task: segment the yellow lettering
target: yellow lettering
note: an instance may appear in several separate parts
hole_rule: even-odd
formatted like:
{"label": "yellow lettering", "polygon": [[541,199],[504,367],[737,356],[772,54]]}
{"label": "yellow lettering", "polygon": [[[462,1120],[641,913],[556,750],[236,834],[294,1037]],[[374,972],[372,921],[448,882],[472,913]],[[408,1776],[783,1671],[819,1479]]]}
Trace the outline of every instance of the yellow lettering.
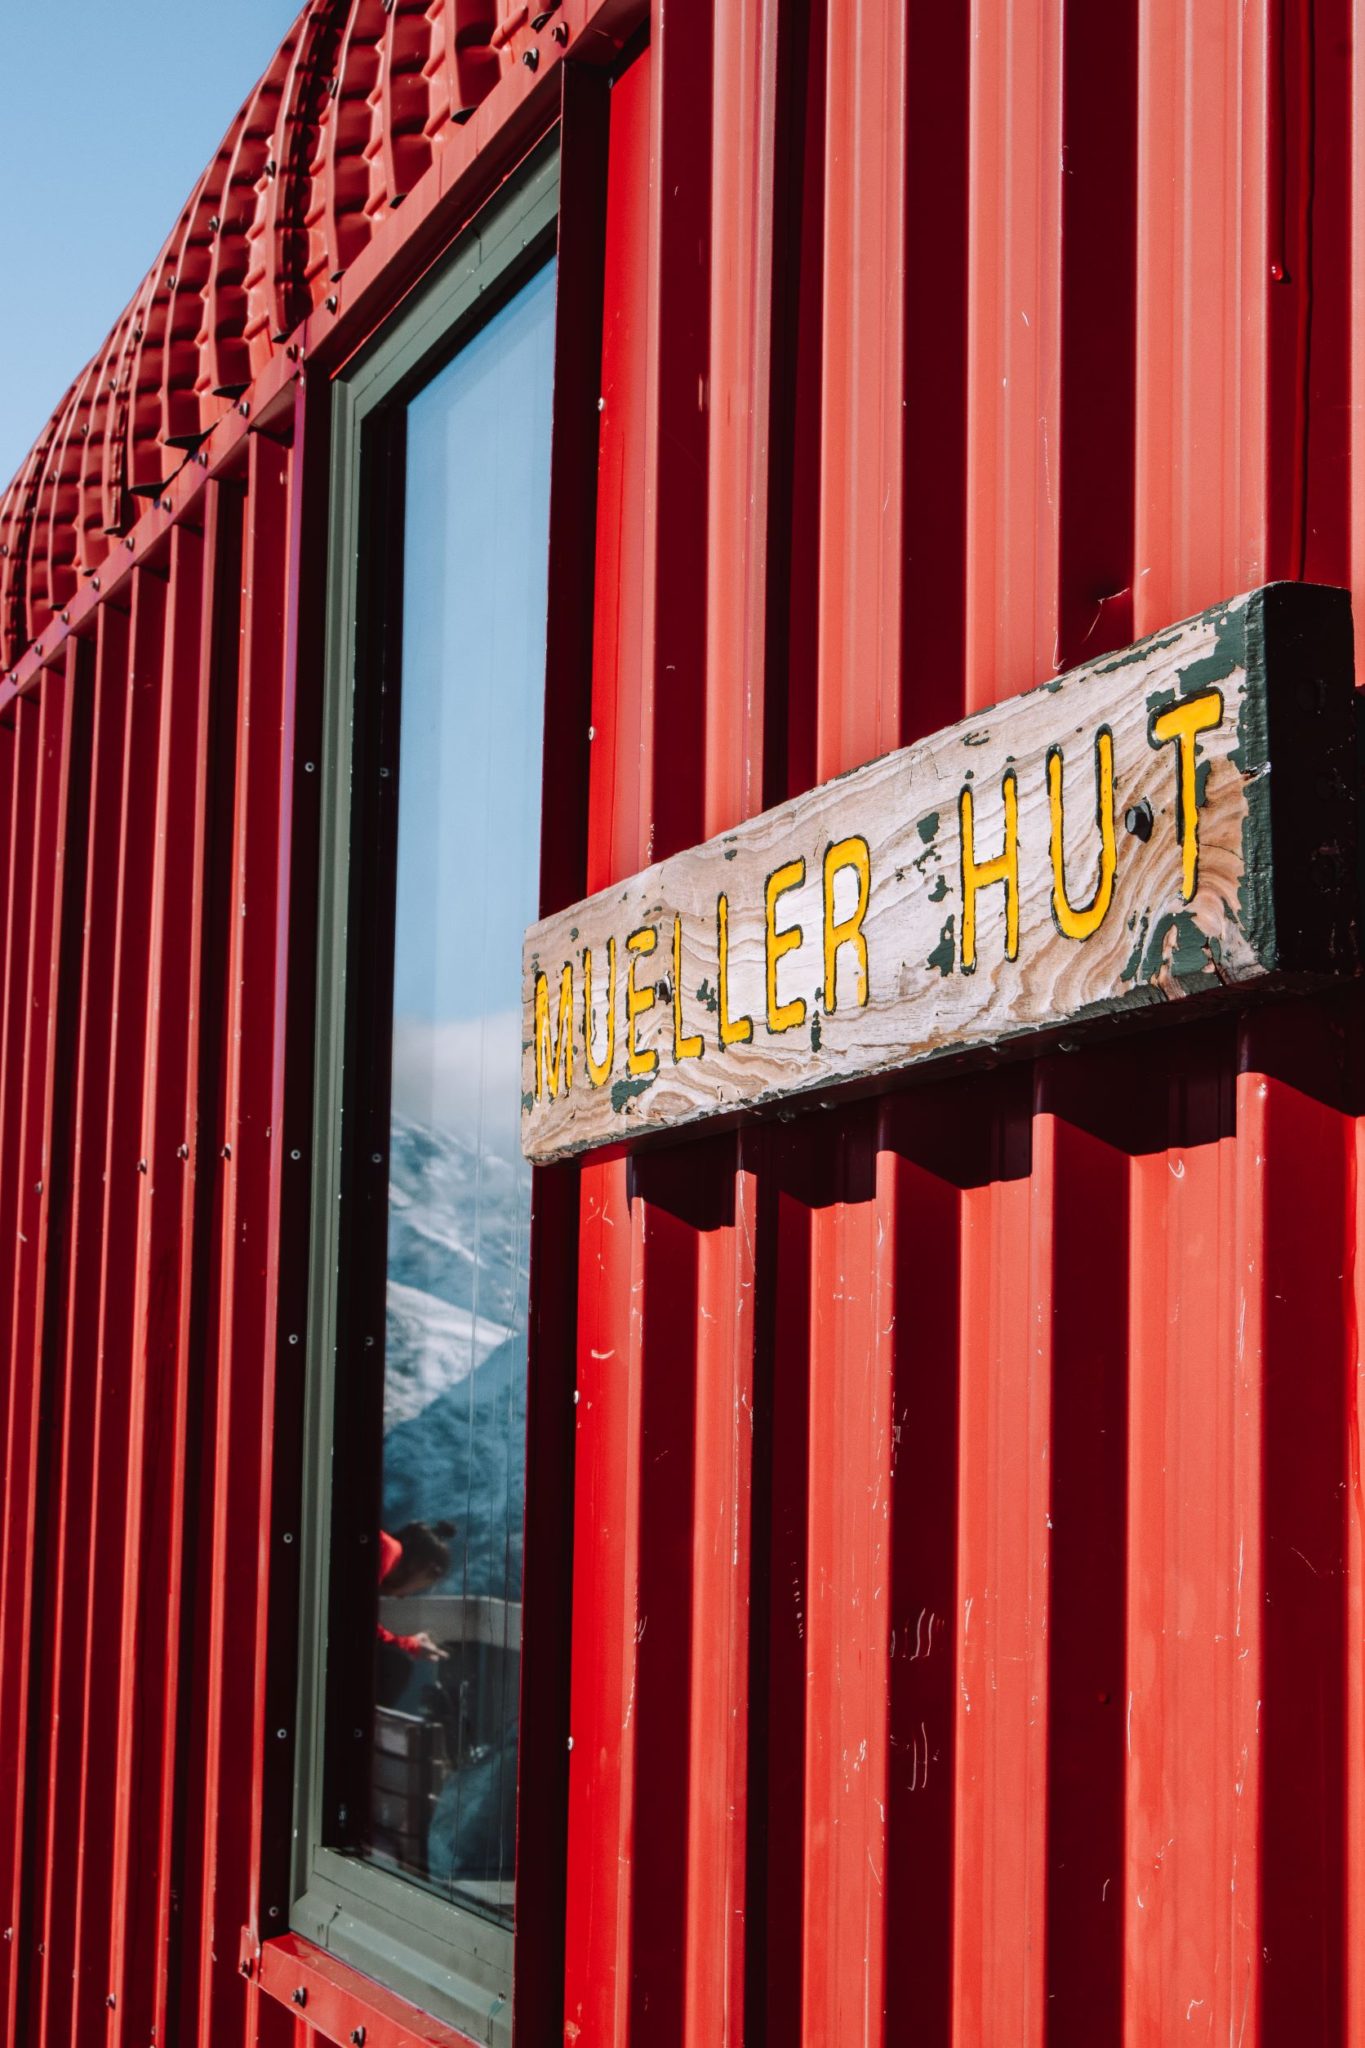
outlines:
{"label": "yellow lettering", "polygon": [[615,935],[608,939],[607,1046],[605,1059],[599,1064],[595,1057],[593,1043],[592,953],[590,948],[585,948],[583,956],[584,986],[584,1036],[586,1061],[590,1083],[594,1087],[601,1087],[607,1082],[614,1064],[616,1031],[617,958]]}
{"label": "yellow lettering", "polygon": [[687,1058],[700,1057],[704,1049],[701,1034],[684,1034],[682,1010],[682,967],[681,916],[675,913],[673,935],[673,1055],[675,1063]]}
{"label": "yellow lettering", "polygon": [[[823,865],[824,903],[824,1007],[830,1015],[836,1012],[837,980],[837,957],[840,947],[851,944],[856,948],[859,973],[857,1007],[865,1007],[869,997],[868,953],[866,937],[862,929],[870,894],[870,855],[866,839],[854,835],[826,847]],[[852,914],[844,920],[837,920],[835,914],[835,876],[841,870],[852,870],[857,876],[857,900]]]}
{"label": "yellow lettering", "polygon": [[572,1036],[573,972],[571,963],[566,963],[561,976],[559,1008],[554,1046],[551,1053],[548,981],[545,973],[537,973],[535,984],[535,1092],[537,1101],[547,1092],[551,1100],[558,1095],[561,1085],[567,1093],[573,1082],[573,1041]]}
{"label": "yellow lettering", "polygon": [[960,797],[960,818],[963,902],[962,907],[961,962],[963,972],[973,972],[976,962],[976,898],[979,890],[1003,882],[1006,893],[1006,957],[1011,960],[1017,958],[1019,917],[1018,890],[1018,867],[1017,782],[1014,772],[1008,769],[1002,779],[1005,829],[1003,852],[996,858],[978,863],[974,845],[974,801],[971,786],[963,787]]}
{"label": "yellow lettering", "polygon": [[806,1019],[806,1003],[800,996],[780,1005],[777,999],[777,965],[781,957],[800,946],[804,935],[799,923],[778,931],[776,924],[776,908],[779,897],[802,884],[805,880],[806,866],[804,858],[799,857],[774,871],[767,879],[765,902],[765,935],[767,1002],[767,1028],[770,1033],[778,1033],[801,1025]]}
{"label": "yellow lettering", "polygon": [[1111,906],[1116,870],[1116,830],[1114,810],[1114,747],[1112,731],[1101,726],[1096,741],[1097,816],[1101,844],[1098,881],[1089,905],[1074,907],[1068,898],[1065,876],[1063,784],[1063,759],[1060,747],[1050,748],[1046,762],[1051,831],[1051,853],[1053,873],[1053,914],[1060,932],[1071,939],[1084,940],[1098,930]]}
{"label": "yellow lettering", "polygon": [[732,1019],[729,1014],[728,987],[729,976],[728,901],[724,893],[718,896],[717,913],[718,945],[718,999],[720,1040],[722,1048],[751,1040],[753,1033],[752,1017],[745,1015]]}
{"label": "yellow lettering", "polygon": [[1177,743],[1177,831],[1182,853],[1182,897],[1187,903],[1195,896],[1198,880],[1198,821],[1197,734],[1217,727],[1223,719],[1223,696],[1217,689],[1182,700],[1152,718],[1149,730],[1150,742],[1155,748],[1174,739]]}
{"label": "yellow lettering", "polygon": [[638,1075],[655,1072],[658,1065],[658,1054],[652,1049],[639,1050],[636,1040],[636,1020],[654,1006],[655,988],[652,982],[643,991],[636,986],[635,972],[638,961],[654,953],[657,945],[657,929],[648,926],[631,934],[627,940],[627,947],[632,957],[627,982],[628,1064],[630,1073]]}

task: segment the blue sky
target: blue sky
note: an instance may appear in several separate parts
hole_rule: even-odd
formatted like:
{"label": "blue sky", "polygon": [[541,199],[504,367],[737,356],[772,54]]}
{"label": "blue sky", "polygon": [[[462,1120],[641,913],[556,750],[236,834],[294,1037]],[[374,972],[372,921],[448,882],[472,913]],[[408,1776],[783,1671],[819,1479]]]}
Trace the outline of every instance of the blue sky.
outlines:
{"label": "blue sky", "polygon": [[68,385],[102,341],[153,260],[183,201],[299,10],[297,0],[141,0],[137,7],[110,8],[107,0],[55,0],[44,6],[0,0],[4,52],[0,65],[0,270],[5,318],[0,323],[0,490],[9,481]]}

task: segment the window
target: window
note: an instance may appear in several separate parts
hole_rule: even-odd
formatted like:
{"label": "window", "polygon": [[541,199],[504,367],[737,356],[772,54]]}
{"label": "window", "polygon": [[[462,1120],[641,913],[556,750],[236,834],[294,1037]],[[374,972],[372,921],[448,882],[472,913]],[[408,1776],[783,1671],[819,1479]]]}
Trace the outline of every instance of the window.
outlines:
{"label": "window", "polygon": [[556,162],[544,158],[487,213],[442,276],[338,387],[335,415],[317,1120],[310,1361],[306,1587],[295,1928],[479,2040],[508,2040],[515,1860],[531,1174],[518,1151],[521,932],[537,916],[545,667]]}

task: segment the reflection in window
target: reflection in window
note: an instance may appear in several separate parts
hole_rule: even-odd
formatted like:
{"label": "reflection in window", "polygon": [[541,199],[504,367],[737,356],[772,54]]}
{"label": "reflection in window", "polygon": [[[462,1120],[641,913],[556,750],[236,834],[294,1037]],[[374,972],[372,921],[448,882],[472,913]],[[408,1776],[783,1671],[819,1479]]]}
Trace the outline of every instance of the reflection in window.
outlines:
{"label": "reflection in window", "polygon": [[537,916],[544,683],[554,267],[546,266],[406,406],[400,746],[378,1627],[367,1855],[442,1894],[510,1919],[514,1864],[524,1480],[530,1172],[518,1153],[521,932]]}

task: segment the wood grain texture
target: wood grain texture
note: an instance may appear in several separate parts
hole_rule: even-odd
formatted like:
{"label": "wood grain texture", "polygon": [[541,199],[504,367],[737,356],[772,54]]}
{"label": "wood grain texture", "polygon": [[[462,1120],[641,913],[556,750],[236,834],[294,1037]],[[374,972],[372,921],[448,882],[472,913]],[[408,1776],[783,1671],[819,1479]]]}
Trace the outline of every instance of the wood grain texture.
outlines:
{"label": "wood grain texture", "polygon": [[537,1162],[971,1053],[1176,1004],[1356,970],[1355,790],[1350,613],[1344,593],[1280,584],[1235,599],[790,801],[534,926],[525,936],[522,1149]]}

